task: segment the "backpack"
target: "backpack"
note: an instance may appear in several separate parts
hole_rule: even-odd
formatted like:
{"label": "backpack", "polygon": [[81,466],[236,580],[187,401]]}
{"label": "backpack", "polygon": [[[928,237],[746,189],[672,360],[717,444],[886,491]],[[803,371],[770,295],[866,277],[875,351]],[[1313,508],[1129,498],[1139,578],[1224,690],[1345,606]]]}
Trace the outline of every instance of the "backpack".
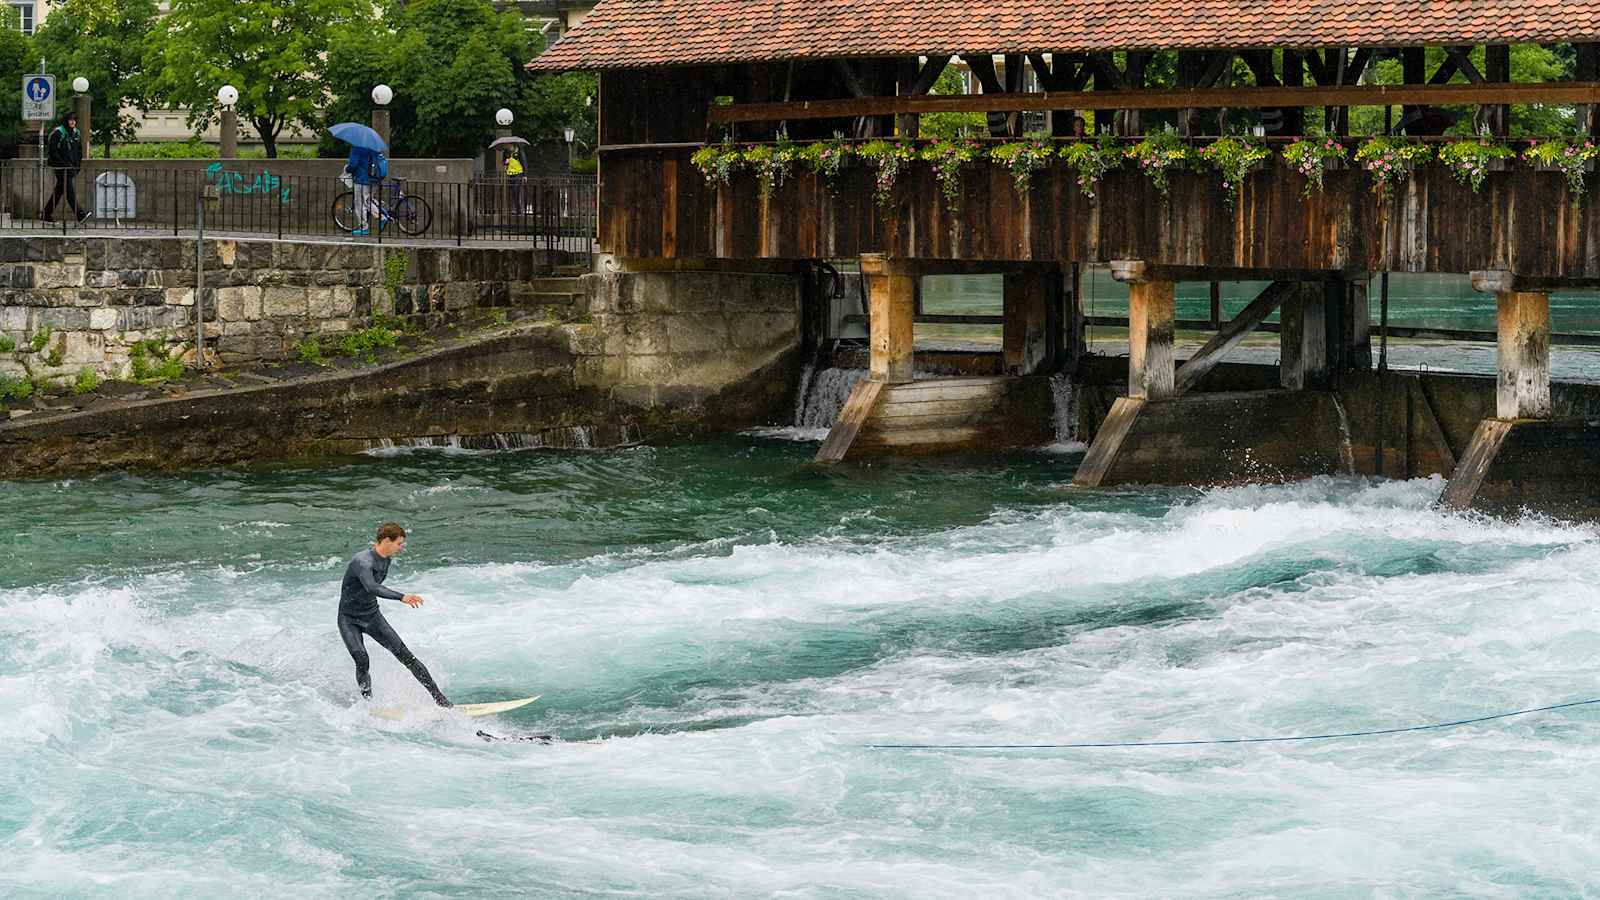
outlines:
{"label": "backpack", "polygon": [[51,162],[58,162],[65,161],[67,134],[65,125],[59,125],[51,131],[47,140],[47,159]]}
{"label": "backpack", "polygon": [[386,156],[380,152],[372,151],[369,161],[369,176],[375,179],[382,179],[387,177],[388,171],[388,166]]}

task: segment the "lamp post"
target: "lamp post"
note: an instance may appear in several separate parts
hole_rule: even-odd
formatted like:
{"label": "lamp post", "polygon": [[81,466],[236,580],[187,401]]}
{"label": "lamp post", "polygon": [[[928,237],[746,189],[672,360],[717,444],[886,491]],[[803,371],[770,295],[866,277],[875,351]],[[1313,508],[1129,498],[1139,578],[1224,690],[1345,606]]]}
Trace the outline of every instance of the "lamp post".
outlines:
{"label": "lamp post", "polygon": [[237,158],[238,125],[236,107],[239,96],[237,89],[231,85],[224,85],[218,90],[217,97],[221,110],[219,157],[225,159]]}
{"label": "lamp post", "polygon": [[568,170],[570,175],[573,165],[573,155],[575,131],[571,126],[564,129],[564,136],[568,149]]}
{"label": "lamp post", "polygon": [[391,139],[391,118],[388,106],[393,98],[393,90],[386,84],[380,84],[372,88],[371,97],[375,105],[371,118],[371,126],[383,140],[385,144],[390,146],[390,155],[393,155]]}
{"label": "lamp post", "polygon": [[87,93],[89,89],[89,83],[86,78],[79,76],[73,79],[72,86],[75,93],[73,100],[73,110],[77,117],[80,132],[83,136],[83,159],[90,159],[93,140],[91,124],[91,99]]}

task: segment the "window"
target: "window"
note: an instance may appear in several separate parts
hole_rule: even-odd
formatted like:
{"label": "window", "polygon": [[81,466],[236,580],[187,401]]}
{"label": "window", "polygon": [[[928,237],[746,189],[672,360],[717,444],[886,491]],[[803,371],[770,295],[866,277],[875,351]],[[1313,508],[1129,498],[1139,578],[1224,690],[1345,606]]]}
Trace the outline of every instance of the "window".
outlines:
{"label": "window", "polygon": [[35,3],[30,0],[26,2],[13,2],[9,4],[17,13],[17,21],[19,30],[25,34],[33,35],[35,27]]}

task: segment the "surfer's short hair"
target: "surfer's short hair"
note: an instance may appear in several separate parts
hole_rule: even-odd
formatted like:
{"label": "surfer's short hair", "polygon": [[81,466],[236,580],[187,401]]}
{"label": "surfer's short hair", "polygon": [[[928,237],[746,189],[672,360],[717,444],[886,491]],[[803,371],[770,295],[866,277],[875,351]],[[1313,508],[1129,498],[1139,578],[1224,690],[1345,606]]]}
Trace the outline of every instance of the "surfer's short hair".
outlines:
{"label": "surfer's short hair", "polygon": [[388,540],[393,540],[405,537],[406,533],[405,529],[398,523],[390,522],[381,525],[377,532],[376,539],[379,543]]}

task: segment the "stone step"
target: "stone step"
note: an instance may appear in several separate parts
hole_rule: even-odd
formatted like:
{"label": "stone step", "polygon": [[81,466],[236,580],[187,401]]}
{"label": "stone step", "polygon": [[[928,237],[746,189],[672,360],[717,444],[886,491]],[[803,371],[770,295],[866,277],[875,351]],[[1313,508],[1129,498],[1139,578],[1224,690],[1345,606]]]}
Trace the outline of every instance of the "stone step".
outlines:
{"label": "stone step", "polygon": [[518,290],[511,293],[511,300],[515,305],[542,306],[548,305],[567,306],[574,305],[577,301],[580,294],[574,293]]}
{"label": "stone step", "polygon": [[574,277],[589,274],[592,270],[590,266],[586,265],[572,265],[558,265],[553,268],[553,273],[558,276]]}
{"label": "stone step", "polygon": [[582,281],[576,277],[542,277],[529,279],[523,283],[530,289],[537,292],[566,293],[578,294],[583,292]]}

